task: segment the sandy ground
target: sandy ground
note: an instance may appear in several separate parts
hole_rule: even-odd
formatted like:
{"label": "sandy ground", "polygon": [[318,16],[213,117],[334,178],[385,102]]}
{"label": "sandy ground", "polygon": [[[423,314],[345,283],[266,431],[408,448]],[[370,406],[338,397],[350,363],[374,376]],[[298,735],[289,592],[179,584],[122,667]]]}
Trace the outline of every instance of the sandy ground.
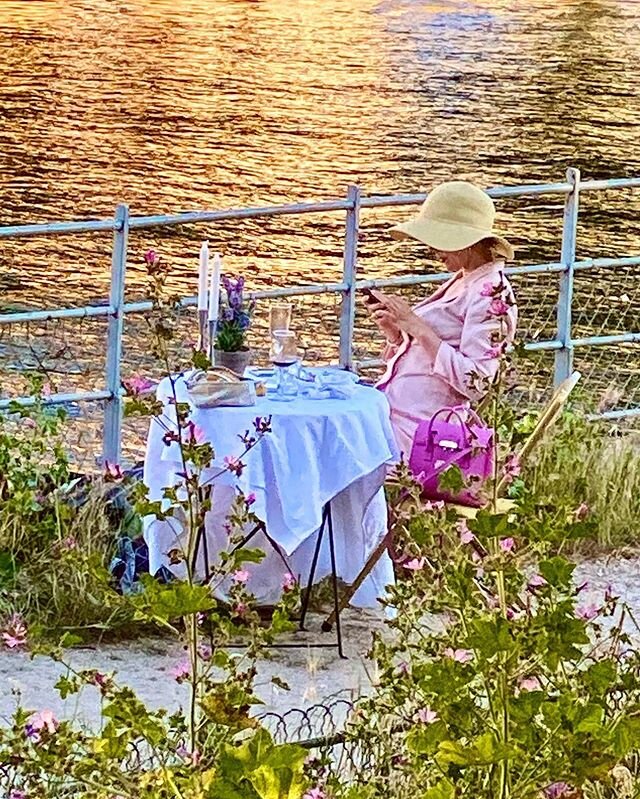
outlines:
{"label": "sandy ground", "polygon": [[[311,648],[305,644],[336,641],[332,634],[322,634],[319,630],[319,619],[312,617],[309,622],[310,633],[298,636],[295,640],[303,645],[299,648],[272,650],[270,659],[261,662],[256,690],[265,704],[263,711],[281,713],[291,708],[305,707],[339,698],[352,699],[371,690],[375,677],[374,667],[366,658],[372,631],[385,625],[382,615],[373,611],[348,610],[343,617],[346,660],[339,659],[336,649]],[[71,662],[78,668],[97,668],[106,672],[117,671],[119,683],[130,685],[149,706],[174,708],[185,701],[186,691],[177,684],[169,672],[184,657],[180,647],[169,640],[139,639],[125,643],[76,650],[71,653]],[[0,654],[0,724],[11,715],[18,700],[29,709],[51,708],[58,717],[74,718],[94,725],[99,718],[99,698],[96,691],[86,690],[79,696],[62,701],[53,686],[64,668],[47,658],[39,657],[31,660],[27,654],[2,650]],[[575,573],[577,582],[589,581],[589,587],[583,594],[585,603],[601,601],[606,585],[611,584],[617,594],[640,616],[639,559],[598,559],[580,565]],[[275,674],[291,686],[288,692],[274,687],[269,680]]]}

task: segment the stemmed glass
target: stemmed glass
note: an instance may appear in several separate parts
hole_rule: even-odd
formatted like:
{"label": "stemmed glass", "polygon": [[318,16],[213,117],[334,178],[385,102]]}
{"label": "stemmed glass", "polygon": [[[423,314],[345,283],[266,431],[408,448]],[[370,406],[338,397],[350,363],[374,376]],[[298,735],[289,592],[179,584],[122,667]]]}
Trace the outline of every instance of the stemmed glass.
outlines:
{"label": "stemmed glass", "polygon": [[287,330],[275,329],[272,334],[270,357],[271,361],[277,369],[277,388],[273,399],[280,401],[292,401],[298,394],[297,369],[292,368],[300,362],[296,332]]}
{"label": "stemmed glass", "polygon": [[272,336],[277,331],[287,331],[290,329],[292,313],[292,305],[289,303],[274,303],[270,306],[269,313],[269,320],[270,332]]}

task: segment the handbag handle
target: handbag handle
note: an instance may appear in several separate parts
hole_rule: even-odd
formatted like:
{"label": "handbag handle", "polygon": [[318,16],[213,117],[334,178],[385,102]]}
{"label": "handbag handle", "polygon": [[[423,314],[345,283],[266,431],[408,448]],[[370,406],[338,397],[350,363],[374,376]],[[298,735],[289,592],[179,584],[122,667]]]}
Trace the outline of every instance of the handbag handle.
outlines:
{"label": "handbag handle", "polygon": [[464,443],[466,447],[470,447],[469,432],[470,432],[468,426],[461,416],[459,412],[456,408],[448,407],[443,407],[434,413],[430,419],[427,434],[427,439],[430,443],[433,425],[437,417],[444,413],[448,412],[447,421],[453,416],[457,418],[464,433]]}

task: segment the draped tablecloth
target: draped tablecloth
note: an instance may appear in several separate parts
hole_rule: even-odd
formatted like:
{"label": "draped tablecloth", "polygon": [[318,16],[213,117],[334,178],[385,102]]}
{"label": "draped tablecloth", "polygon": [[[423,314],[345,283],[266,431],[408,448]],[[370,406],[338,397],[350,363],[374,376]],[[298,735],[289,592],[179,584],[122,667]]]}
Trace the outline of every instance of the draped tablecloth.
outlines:
{"label": "draped tablecloth", "polygon": [[[240,437],[253,427],[254,418],[272,416],[271,431],[242,459],[246,466],[239,477],[227,472],[214,482],[213,509],[205,521],[210,561],[215,563],[215,553],[227,547],[226,515],[237,490],[256,496],[252,511],[265,523],[269,536],[278,544],[294,575],[306,580],[325,504],[331,500],[338,576],[351,583],[387,530],[386,504],[382,487],[388,466],[399,458],[389,419],[389,408],[384,394],[372,388],[358,385],[349,399],[311,399],[300,397],[290,402],[276,402],[264,396],[254,407],[201,409],[192,406],[190,419],[204,431],[216,454],[213,468],[203,474],[203,482],[223,465],[225,456],[239,457],[246,448]],[[167,419],[173,418],[171,382],[168,378],[161,382],[156,395],[165,405],[164,424],[152,419],[147,445],[144,478],[152,500],[161,500],[163,487],[179,484],[182,468],[177,445],[163,443]],[[276,602],[287,566],[261,535],[251,543],[268,553],[263,563],[247,567],[251,575],[248,586],[260,602]],[[180,575],[180,567],[170,566],[166,553],[182,546],[182,532],[172,523],[149,517],[145,521],[145,537],[149,548],[151,573],[155,572],[163,565]],[[393,579],[391,560],[385,554],[353,599],[354,605],[373,606]],[[324,539],[316,574],[318,580],[330,572],[328,542]],[[175,388],[178,402],[190,401],[183,378],[176,381]]]}

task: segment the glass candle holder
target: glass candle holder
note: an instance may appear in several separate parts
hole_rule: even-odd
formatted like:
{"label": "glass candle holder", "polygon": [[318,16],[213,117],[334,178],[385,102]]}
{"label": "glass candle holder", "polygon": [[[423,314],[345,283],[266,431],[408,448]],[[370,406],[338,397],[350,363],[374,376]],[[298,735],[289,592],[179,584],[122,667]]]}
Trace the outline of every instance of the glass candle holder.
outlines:
{"label": "glass candle holder", "polygon": [[298,372],[300,359],[298,351],[297,337],[295,332],[286,330],[275,330],[272,335],[270,358],[277,370],[277,387],[273,399],[281,401],[291,401],[298,395]]}

